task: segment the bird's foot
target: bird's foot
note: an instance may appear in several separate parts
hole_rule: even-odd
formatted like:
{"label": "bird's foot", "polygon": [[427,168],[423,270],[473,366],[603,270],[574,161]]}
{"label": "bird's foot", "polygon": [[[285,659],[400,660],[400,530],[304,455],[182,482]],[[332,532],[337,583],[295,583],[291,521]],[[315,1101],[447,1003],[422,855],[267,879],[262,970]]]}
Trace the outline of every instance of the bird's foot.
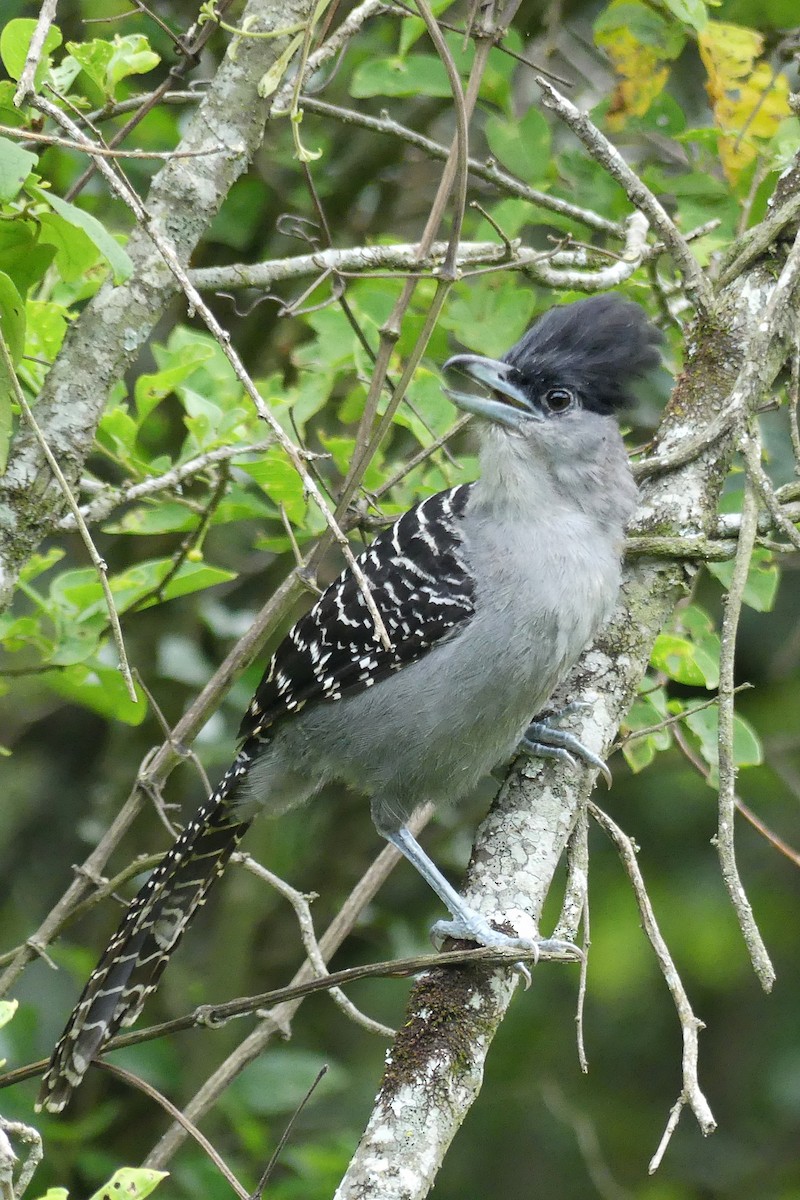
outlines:
{"label": "bird's foot", "polygon": [[[438,920],[431,929],[430,934],[433,943],[440,951],[446,939],[473,941],[480,945],[492,948],[523,950],[532,957],[532,965],[536,965],[541,954],[557,956],[567,955],[571,959],[582,957],[582,951],[572,943],[558,939],[530,938],[510,935],[496,929],[477,911],[465,908],[463,914],[450,920]],[[513,970],[523,978],[526,991],[532,981],[528,963],[518,961],[513,964]]]}
{"label": "bird's foot", "polygon": [[612,783],[612,775],[606,763],[583,743],[576,735],[557,727],[557,723],[564,717],[589,705],[583,701],[574,701],[562,709],[541,715],[540,719],[531,722],[520,744],[520,750],[532,756],[555,759],[568,762],[575,767],[579,760],[600,771],[609,787]]}

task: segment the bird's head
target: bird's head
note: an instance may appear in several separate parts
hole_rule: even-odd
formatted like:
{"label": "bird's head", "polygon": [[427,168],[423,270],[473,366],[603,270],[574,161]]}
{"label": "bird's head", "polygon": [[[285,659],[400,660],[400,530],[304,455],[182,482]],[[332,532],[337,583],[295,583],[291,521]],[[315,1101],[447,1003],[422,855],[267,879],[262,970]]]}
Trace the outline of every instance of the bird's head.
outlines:
{"label": "bird's head", "polygon": [[661,335],[638,304],[612,295],[602,295],[551,309],[541,317],[500,360],[464,353],[450,358],[443,368],[446,376],[467,375],[481,390],[469,392],[447,383],[445,389],[451,400],[461,409],[477,415],[506,430],[549,438],[545,423],[566,421],[573,428],[580,414],[614,415],[632,403],[631,384],[659,363]]}

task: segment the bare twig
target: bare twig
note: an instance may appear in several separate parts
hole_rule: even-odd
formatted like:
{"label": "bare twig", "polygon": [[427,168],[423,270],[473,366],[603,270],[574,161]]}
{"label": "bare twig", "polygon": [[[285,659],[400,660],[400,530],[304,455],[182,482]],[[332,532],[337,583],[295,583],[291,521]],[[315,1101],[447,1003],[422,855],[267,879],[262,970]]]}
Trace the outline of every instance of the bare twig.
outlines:
{"label": "bare twig", "polygon": [[[438,275],[448,251],[449,242],[432,242],[426,253],[420,254],[419,244],[401,244],[322,249],[310,253],[250,264],[235,264],[223,267],[199,268],[189,272],[189,277],[198,288],[205,290],[236,287],[269,288],[281,281],[312,275],[322,275],[331,272],[341,275],[380,272],[394,272],[419,275],[428,273]],[[474,263],[501,262],[507,258],[505,247],[495,242],[460,242],[457,249],[458,268]],[[531,252],[541,258],[542,252]]]}
{"label": "bare twig", "polygon": [[[318,977],[324,978],[330,975],[324,960],[314,928],[310,907],[307,897],[245,853],[238,852],[232,856],[232,861],[241,861],[249,871],[278,891],[293,907],[297,919],[304,950]],[[390,1039],[395,1031],[363,1014],[339,987],[330,987],[330,996],[341,1010],[353,1021],[369,1031]]]}
{"label": "bare twig", "polygon": [[734,831],[736,768],[733,745],[734,731],[734,670],[736,635],[757,527],[758,506],[752,477],[748,476],[745,486],[740,534],[731,582],[725,599],[721,637],[720,660],[718,744],[719,760],[719,809],[717,845],[723,879],[728,890],[755,972],[765,991],[770,991],[774,983],[775,973],[740,878],[735,856]]}
{"label": "bare twig", "polygon": [[43,0],[38,19],[28,49],[25,62],[13,99],[14,105],[19,108],[35,93],[35,77],[48,32],[55,18],[58,0]]}
{"label": "bare twig", "polygon": [[[621,226],[594,212],[547,193],[531,188],[503,170],[492,161],[484,162],[474,158],[468,158],[468,169],[471,174],[492,184],[500,191],[527,200],[531,203],[596,230],[621,239],[623,235]],[[346,109],[305,95],[300,102],[308,111],[403,140],[436,159],[446,159],[450,152],[448,148],[397,122],[384,113],[378,118],[356,110]]]}
{"label": "bare twig", "polygon": [[[179,490],[183,483],[214,465],[247,455],[263,453],[275,442],[273,438],[254,443],[218,447],[179,464],[160,475],[149,477],[135,484],[119,487],[101,484],[99,493],[87,504],[81,506],[80,510],[86,523],[94,523],[105,519],[120,505],[134,502],[166,490]],[[77,523],[71,512],[60,520],[57,528],[67,531],[75,528]]]}
{"label": "bare twig", "polygon": [[[677,1012],[682,1030],[683,1044],[682,1066],[683,1086],[679,1104],[688,1103],[692,1109],[702,1133],[706,1136],[714,1131],[716,1123],[707,1101],[699,1085],[697,1073],[698,1059],[698,1033],[705,1026],[694,1014],[687,995],[668,948],[660,932],[637,860],[634,846],[631,840],[615,822],[593,802],[589,801],[588,812],[612,839],[627,871],[640,913],[644,930],[654,951]],[[657,1169],[668,1140],[665,1136],[650,1164],[650,1173]],[[671,1136],[674,1124],[667,1129]]]}
{"label": "bare twig", "polygon": [[541,1086],[544,1103],[553,1115],[572,1130],[584,1165],[600,1200],[634,1200],[633,1194],[619,1184],[613,1176],[604,1158],[594,1122],[585,1114],[569,1104],[561,1088],[552,1080],[545,1080]]}
{"label": "bare twig", "polygon": [[583,1073],[588,1073],[588,1063],[585,1050],[584,1027],[584,1013],[588,966],[588,954],[590,943],[590,920],[588,894],[589,853],[588,842],[588,823],[586,813],[583,809],[577,819],[567,847],[567,867],[568,873],[562,910],[553,935],[557,939],[573,942],[582,923],[583,929],[582,941],[583,957],[580,963],[580,976],[576,1012],[576,1029],[578,1060]]}
{"label": "bare twig", "polygon": [[[95,144],[91,155],[113,159],[155,160],[166,161],[178,158],[195,158],[217,153],[221,147],[213,147],[197,150],[167,151],[119,150]],[[46,146],[57,146],[62,149],[73,150],[83,153],[88,153],[84,143],[0,124],[0,135],[20,140],[29,141]]]}
{"label": "bare twig", "polygon": [[98,1067],[126,1083],[129,1086],[143,1093],[160,1106],[173,1120],[178,1121],[195,1142],[201,1147],[234,1191],[240,1200],[250,1200],[250,1195],[227,1165],[213,1145],[197,1127],[152,1084],[119,1065],[102,1061],[95,1063]]}
{"label": "bare twig", "polygon": [[[800,549],[800,532],[793,523],[785,514],[775,494],[772,484],[761,463],[760,442],[756,436],[745,432],[740,440],[740,448],[744,458],[749,479],[770,514],[774,528],[784,535],[795,549]],[[742,529],[744,525],[744,516],[743,514],[738,543],[742,544]]]}
{"label": "bare twig", "polygon": [[667,246],[684,278],[686,288],[701,310],[711,310],[713,299],[710,285],[681,234],[661,204],[625,162],[619,152],[575,105],[560,93],[544,78],[540,76],[536,79],[544,94],[543,103],[555,112],[572,130],[592,155],[624,189],[632,204],[645,214]]}
{"label": "bare twig", "polygon": [[549,266],[545,260],[536,264],[536,274],[542,282],[553,288],[572,288],[588,292],[606,290],[616,286],[628,279],[642,264],[647,253],[646,238],[649,227],[648,219],[642,212],[637,210],[629,216],[625,223],[625,247],[623,253],[611,265],[595,270],[567,270]]}
{"label": "bare twig", "polygon": [[296,1108],[284,1129],[277,1143],[268,1163],[251,1196],[250,1200],[260,1200],[280,1155],[288,1140],[295,1122],[301,1113],[328,1070],[328,1065],[323,1065],[318,1072],[314,1080]]}
{"label": "bare twig", "polygon": [[[21,1200],[30,1183],[37,1168],[43,1157],[43,1148],[41,1136],[35,1128],[19,1121],[10,1121],[0,1116],[0,1186],[4,1200]],[[13,1181],[13,1171],[18,1161],[9,1140],[9,1135],[28,1147],[28,1151],[15,1183]]]}

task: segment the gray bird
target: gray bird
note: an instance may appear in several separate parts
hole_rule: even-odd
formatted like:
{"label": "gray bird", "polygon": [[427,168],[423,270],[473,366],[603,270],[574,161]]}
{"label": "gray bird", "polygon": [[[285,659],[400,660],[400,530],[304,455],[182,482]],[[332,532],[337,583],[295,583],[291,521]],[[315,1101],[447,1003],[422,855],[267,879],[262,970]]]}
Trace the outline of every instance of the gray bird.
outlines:
{"label": "gray bird", "polygon": [[290,631],[271,660],[240,727],[241,749],[222,781],[142,887],[84,989],[44,1076],[39,1106],[60,1112],[106,1040],[136,1019],[193,914],[258,812],[279,815],[337,779],[369,797],[375,829],[411,861],[452,915],[434,926],[434,933],[493,946],[531,947],[529,941],[504,934],[462,900],[405,827],[409,815],[421,802],[455,801],[516,751],[580,758],[599,770],[605,765],[578,741],[549,722],[532,720],[611,613],[618,593],[623,535],[637,495],[615,414],[628,403],[631,383],[658,363],[660,336],[636,304],[606,295],[551,310],[500,361],[464,353],[448,360],[444,373],[469,377],[473,391],[446,389],[454,404],[480,417],[481,478],[422,500],[377,537],[358,559],[393,645],[390,651],[380,642],[360,588],[346,569]]}

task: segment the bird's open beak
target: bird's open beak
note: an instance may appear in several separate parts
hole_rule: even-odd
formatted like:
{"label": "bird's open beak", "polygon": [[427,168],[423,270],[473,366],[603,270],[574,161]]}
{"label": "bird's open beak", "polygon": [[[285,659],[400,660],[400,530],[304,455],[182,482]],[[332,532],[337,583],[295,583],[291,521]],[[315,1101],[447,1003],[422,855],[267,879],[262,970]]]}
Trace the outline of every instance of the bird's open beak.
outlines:
{"label": "bird's open beak", "polygon": [[524,423],[539,416],[524,393],[510,378],[512,368],[501,361],[470,354],[452,356],[443,366],[445,376],[451,372],[458,372],[483,385],[489,395],[484,392],[466,392],[444,383],[444,389],[448,397],[461,409],[513,429],[517,429]]}

